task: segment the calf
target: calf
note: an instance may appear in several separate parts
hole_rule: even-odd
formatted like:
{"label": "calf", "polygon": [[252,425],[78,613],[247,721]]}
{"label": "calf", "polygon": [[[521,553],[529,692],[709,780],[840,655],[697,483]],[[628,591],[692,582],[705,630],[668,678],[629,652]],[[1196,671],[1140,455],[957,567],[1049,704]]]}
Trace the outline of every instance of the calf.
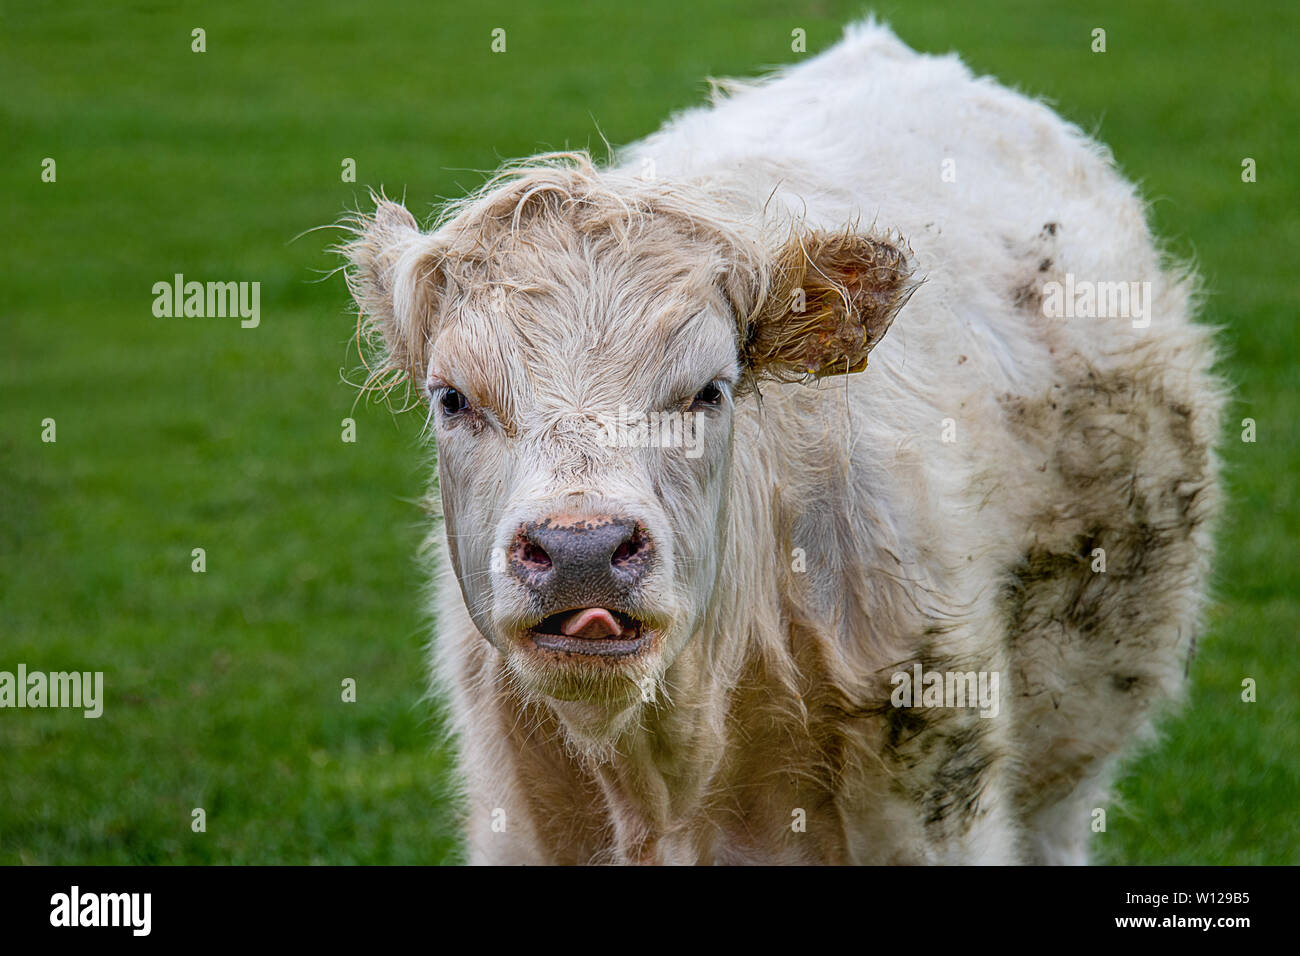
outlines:
{"label": "calf", "polygon": [[344,250],[364,329],[377,339],[375,382],[410,381],[426,399],[437,447],[440,581],[431,658],[458,746],[470,860],[490,863],[1081,862],[1121,750],[1150,729],[1153,708],[1180,688],[1205,603],[1218,491],[1214,447],[1222,404],[1210,333],[1190,321],[1193,277],[1161,262],[1133,187],[1118,176],[1107,151],[1040,104],[972,74],[954,57],[917,56],[880,25],[862,23],[826,53],[762,81],[721,85],[711,105],[683,114],[602,169],[582,153],[540,156],[509,166],[424,232],[404,207],[384,199],[356,221]]}

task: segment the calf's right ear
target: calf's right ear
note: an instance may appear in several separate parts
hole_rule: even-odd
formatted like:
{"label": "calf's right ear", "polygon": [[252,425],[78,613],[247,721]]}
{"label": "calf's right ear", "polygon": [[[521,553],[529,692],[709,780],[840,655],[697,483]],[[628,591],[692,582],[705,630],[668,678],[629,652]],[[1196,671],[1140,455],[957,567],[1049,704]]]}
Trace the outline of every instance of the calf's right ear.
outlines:
{"label": "calf's right ear", "polygon": [[441,256],[435,237],[421,232],[413,216],[402,204],[371,194],[376,206],[373,213],[358,213],[345,224],[352,237],[338,248],[347,260],[345,273],[349,289],[359,309],[358,334],[380,361],[371,369],[367,385],[376,384],[384,390],[404,378],[419,385],[428,368],[430,335],[436,304]]}
{"label": "calf's right ear", "polygon": [[790,381],[856,372],[866,367],[868,353],[878,344],[916,287],[909,249],[902,241],[871,235],[809,231],[795,234],[777,255],[770,270],[767,294],[743,331],[743,357],[754,378]]}

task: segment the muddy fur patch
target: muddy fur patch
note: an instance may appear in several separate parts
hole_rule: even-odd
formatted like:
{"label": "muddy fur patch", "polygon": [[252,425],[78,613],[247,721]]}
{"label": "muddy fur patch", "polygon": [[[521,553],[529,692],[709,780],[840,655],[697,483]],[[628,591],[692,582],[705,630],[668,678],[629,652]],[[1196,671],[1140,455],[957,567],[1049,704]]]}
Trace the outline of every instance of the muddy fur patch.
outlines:
{"label": "muddy fur patch", "polygon": [[982,800],[1003,756],[993,740],[993,722],[980,717],[974,708],[895,707],[891,701],[890,674],[910,671],[918,663],[925,673],[942,673],[987,670],[987,665],[953,659],[923,648],[918,656],[877,671],[876,695],[867,703],[851,706],[844,703],[832,710],[841,721],[871,718],[883,727],[878,752],[890,770],[893,791],[921,810],[921,820],[927,832],[937,840],[966,832],[986,810]]}
{"label": "muddy fur patch", "polygon": [[1103,374],[1093,368],[1080,380],[1058,385],[1037,398],[1007,395],[1000,400],[1011,429],[1041,455],[1040,471],[1049,489],[1035,499],[1052,504],[1030,517],[1030,541],[1019,561],[1007,569],[1002,595],[1013,663],[1012,690],[1025,716],[1026,771],[1021,791],[1022,804],[1036,805],[1061,796],[1145,723],[1152,705],[1178,691],[1194,642],[1208,567],[1208,538],[1199,532],[1217,512],[1217,492],[1209,438],[1213,423],[1198,422],[1188,401],[1170,395],[1160,381],[1136,371]]}

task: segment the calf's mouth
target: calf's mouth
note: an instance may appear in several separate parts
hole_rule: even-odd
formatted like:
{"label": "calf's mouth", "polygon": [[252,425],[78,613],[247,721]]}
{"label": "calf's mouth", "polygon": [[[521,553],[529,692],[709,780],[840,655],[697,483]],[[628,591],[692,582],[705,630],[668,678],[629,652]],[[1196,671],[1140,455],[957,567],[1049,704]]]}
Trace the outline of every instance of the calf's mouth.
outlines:
{"label": "calf's mouth", "polygon": [[571,609],[552,614],[527,630],[527,636],[538,649],[560,655],[578,655],[586,657],[617,658],[635,655],[649,644],[655,632],[647,627],[644,622],[620,610],[598,606]]}

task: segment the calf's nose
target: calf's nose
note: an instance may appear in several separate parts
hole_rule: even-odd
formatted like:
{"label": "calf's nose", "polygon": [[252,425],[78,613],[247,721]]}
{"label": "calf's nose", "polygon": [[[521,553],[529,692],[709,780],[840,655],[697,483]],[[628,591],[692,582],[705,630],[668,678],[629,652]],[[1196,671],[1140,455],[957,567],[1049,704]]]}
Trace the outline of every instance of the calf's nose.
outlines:
{"label": "calf's nose", "polygon": [[652,564],[653,544],[641,522],[610,515],[573,515],[557,514],[521,526],[516,533],[508,558],[510,570],[541,597],[547,606],[600,606],[621,601],[648,573]]}

